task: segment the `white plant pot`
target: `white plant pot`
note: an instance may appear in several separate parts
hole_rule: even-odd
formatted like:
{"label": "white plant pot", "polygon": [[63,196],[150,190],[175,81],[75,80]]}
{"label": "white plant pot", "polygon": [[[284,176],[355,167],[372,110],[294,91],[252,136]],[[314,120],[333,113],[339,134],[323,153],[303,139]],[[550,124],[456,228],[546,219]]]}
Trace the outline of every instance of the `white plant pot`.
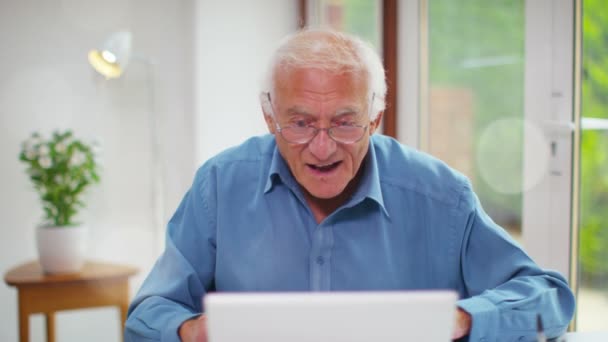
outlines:
{"label": "white plant pot", "polygon": [[37,247],[40,265],[45,273],[71,273],[78,272],[84,266],[87,241],[87,228],[83,225],[76,226],[54,227],[45,226],[37,228],[36,235]]}

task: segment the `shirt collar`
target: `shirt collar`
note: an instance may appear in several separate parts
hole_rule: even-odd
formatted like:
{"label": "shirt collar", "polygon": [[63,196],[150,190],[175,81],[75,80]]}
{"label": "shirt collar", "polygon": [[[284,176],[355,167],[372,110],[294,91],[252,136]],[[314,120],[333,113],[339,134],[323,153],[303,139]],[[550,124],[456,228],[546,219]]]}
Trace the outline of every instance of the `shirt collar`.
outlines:
{"label": "shirt collar", "polygon": [[376,202],[382,209],[385,215],[389,217],[388,211],[386,210],[380,182],[380,176],[374,145],[373,135],[370,141],[369,148],[363,166],[364,168],[361,180],[358,188],[352,198],[347,205],[351,206],[359,203],[366,198],[368,198]]}
{"label": "shirt collar", "polygon": [[275,144],[274,150],[271,159],[270,166],[268,174],[268,178],[265,185],[264,189],[264,193],[268,193],[278,182],[282,182],[282,183],[287,185],[291,188],[295,184],[295,180],[292,175],[285,161],[282,157],[278,149]]}
{"label": "shirt collar", "polygon": [[[369,148],[363,166],[364,168],[361,181],[358,188],[351,199],[345,206],[353,206],[368,198],[376,202],[380,206],[387,217],[389,216],[388,212],[385,207],[380,181],[380,178],[374,145],[374,139],[370,139]],[[268,178],[265,185],[264,193],[268,193],[279,181],[293,189],[297,186],[297,182],[292,175],[287,164],[281,155],[275,144],[274,151],[271,160],[268,174]]]}

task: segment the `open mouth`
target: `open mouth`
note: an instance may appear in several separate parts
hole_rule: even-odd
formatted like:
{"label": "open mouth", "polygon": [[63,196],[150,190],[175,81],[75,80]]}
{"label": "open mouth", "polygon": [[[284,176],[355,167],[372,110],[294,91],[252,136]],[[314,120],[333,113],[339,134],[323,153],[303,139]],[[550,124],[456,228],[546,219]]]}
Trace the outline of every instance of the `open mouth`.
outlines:
{"label": "open mouth", "polygon": [[318,172],[324,172],[322,173],[329,172],[330,172],[337,168],[341,163],[341,161],[340,161],[332,163],[321,165],[307,164],[310,168]]}

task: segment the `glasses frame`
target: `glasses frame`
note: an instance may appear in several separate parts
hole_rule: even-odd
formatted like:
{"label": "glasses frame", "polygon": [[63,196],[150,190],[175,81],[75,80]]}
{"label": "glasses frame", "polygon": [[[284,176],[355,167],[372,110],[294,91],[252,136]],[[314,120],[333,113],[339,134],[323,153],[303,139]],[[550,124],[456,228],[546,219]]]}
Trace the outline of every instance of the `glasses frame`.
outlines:
{"label": "glasses frame", "polygon": [[[297,127],[300,128],[313,128],[313,133],[310,138],[304,141],[294,141],[286,138],[283,133],[283,129],[289,129],[295,126],[289,125],[281,127],[276,120],[276,112],[273,104],[271,100],[270,92],[265,92],[266,97],[268,102],[270,106],[271,114],[275,123],[276,129],[283,139],[289,143],[296,144],[307,144],[314,140],[318,134],[322,131],[326,131],[327,135],[335,142],[341,144],[353,144],[359,141],[364,137],[369,125],[353,125],[348,127],[362,128],[361,136],[352,141],[345,141],[335,138],[333,134],[333,130],[341,126],[334,126],[325,128],[313,127],[315,126]],[[375,95],[375,93],[373,93],[371,98],[369,107],[368,112],[368,118]]]}

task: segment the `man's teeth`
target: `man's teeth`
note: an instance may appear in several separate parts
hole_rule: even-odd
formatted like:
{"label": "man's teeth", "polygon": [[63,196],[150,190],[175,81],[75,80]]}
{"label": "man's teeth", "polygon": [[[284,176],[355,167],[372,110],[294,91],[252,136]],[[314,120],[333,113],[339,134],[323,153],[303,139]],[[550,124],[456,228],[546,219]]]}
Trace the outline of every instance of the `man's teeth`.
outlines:
{"label": "man's teeth", "polygon": [[335,163],[331,163],[320,165],[312,165],[311,163],[311,167],[318,170],[325,171],[330,169],[338,165],[338,162],[333,162]]}

